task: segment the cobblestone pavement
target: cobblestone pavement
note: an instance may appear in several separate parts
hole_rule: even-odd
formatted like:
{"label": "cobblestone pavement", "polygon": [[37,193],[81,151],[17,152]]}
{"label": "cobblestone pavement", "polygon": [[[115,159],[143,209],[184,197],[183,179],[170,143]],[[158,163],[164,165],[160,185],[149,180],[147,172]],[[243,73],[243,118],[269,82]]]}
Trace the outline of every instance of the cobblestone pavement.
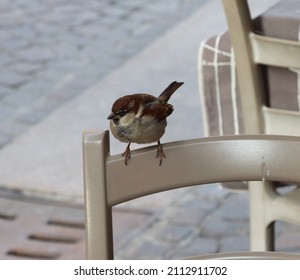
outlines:
{"label": "cobblestone pavement", "polygon": [[[127,203],[123,207],[127,213],[131,211],[137,217],[136,213],[145,217],[137,220],[137,226],[132,226],[133,219],[129,219],[126,233],[121,239],[121,226],[116,227],[115,242],[116,248],[115,253],[117,258],[124,259],[181,259],[189,256],[231,251],[249,251],[249,225],[248,196],[247,192],[230,192],[217,185],[207,185],[205,186],[197,186],[184,189],[174,190],[168,193],[162,193]],[[298,253],[300,252],[300,244],[299,227],[287,223],[277,222],[275,227],[276,237],[276,250],[280,251]]]}
{"label": "cobblestone pavement", "polygon": [[[138,199],[113,208],[113,217],[115,258],[120,259],[181,259],[189,256],[232,251],[249,251],[249,231],[248,196],[246,192],[232,193],[220,188],[216,185],[208,185],[175,190]],[[0,259],[85,259],[85,249],[84,214],[82,209],[32,203],[0,198],[0,222],[1,228]],[[299,228],[293,225],[280,222],[276,227],[276,251],[300,253],[300,245]]]}
{"label": "cobblestone pavement", "polygon": [[128,58],[136,54],[168,29],[189,15],[207,1],[187,0],[127,0],[123,1],[111,0],[27,0],[0,0],[0,144],[0,148],[4,146],[67,101],[73,98],[124,62]]}

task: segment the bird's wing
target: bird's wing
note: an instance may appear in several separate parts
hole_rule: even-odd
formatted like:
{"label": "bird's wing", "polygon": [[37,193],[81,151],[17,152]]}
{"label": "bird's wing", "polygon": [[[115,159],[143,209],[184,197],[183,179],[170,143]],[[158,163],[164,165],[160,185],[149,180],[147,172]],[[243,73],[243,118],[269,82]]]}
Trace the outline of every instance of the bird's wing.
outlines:
{"label": "bird's wing", "polygon": [[159,100],[158,99],[154,99],[156,100],[146,103],[146,105],[143,112],[143,115],[152,115],[158,120],[156,121],[160,121],[163,119],[167,118],[173,111],[173,106],[170,104],[161,104]]}

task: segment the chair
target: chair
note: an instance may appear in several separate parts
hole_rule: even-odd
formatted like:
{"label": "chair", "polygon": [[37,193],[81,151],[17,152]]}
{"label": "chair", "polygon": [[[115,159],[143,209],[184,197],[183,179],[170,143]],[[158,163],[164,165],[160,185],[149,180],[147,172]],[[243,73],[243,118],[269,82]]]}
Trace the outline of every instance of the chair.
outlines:
{"label": "chair", "polygon": [[[87,259],[113,259],[112,207],[120,203],[139,197],[167,190],[195,185],[227,181],[273,181],[300,182],[300,175],[298,162],[300,161],[300,137],[260,135],[256,136],[231,136],[213,137],[167,143],[163,146],[167,159],[162,166],[158,166],[153,155],[154,148],[150,147],[139,149],[132,152],[132,160],[129,166],[125,166],[123,158],[119,155],[110,156],[109,151],[109,134],[107,130],[103,132],[87,132],[83,134],[84,183],[85,187],[85,201],[87,248]],[[267,258],[300,258],[299,255],[288,254],[252,253],[247,255],[243,254],[221,254],[220,258],[240,259]],[[277,200],[277,204],[281,204],[280,196]],[[216,256],[208,256],[209,259]],[[259,188],[264,186],[255,186]]]}
{"label": "chair", "polygon": [[[248,5],[246,0],[223,0],[224,9],[227,18],[230,37],[234,52],[230,54],[229,67],[234,68],[236,62],[238,88],[239,96],[229,97],[237,100],[233,109],[236,118],[242,118],[234,122],[235,129],[228,130],[228,122],[224,121],[219,127],[220,134],[227,131],[234,133],[259,134],[300,135],[300,112],[291,109],[281,104],[290,94],[286,93],[286,97],[282,97],[285,92],[281,92],[280,101],[276,103],[276,99],[268,89],[267,79],[271,80],[270,71],[284,71],[283,68],[288,68],[299,72],[300,64],[300,43],[290,39],[275,38],[270,36],[257,34],[257,24],[263,24],[264,17],[259,17],[255,19],[256,26],[251,18]],[[300,187],[285,195],[277,193],[274,182],[249,182],[250,208],[250,248],[254,251],[270,251],[275,249],[275,221],[280,220],[300,225]],[[280,2],[270,9],[270,13],[278,13],[284,10],[285,5],[300,5],[294,0]],[[220,87],[224,91],[229,91],[228,96],[237,94],[233,88],[221,83]],[[225,112],[227,108],[218,102],[214,106]],[[228,78],[235,84],[235,74]],[[222,37],[217,37],[216,43],[221,44]],[[299,27],[300,21],[299,17],[295,25]],[[206,115],[206,126],[210,119]],[[203,57],[199,57],[199,62],[201,65]],[[224,104],[232,101],[225,101],[223,97]],[[258,32],[264,34],[264,29]],[[241,113],[238,111],[241,106]],[[300,86],[298,77],[298,87]],[[217,51],[222,52],[221,48]],[[203,76],[198,77],[202,80]],[[224,79],[219,77],[220,81]]]}

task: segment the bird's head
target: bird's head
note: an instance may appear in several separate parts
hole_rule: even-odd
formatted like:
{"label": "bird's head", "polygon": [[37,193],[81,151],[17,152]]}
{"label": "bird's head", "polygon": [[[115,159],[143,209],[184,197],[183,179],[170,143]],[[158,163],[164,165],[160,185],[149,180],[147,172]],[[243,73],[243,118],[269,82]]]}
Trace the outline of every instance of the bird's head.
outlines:
{"label": "bird's head", "polygon": [[108,119],[112,121],[115,125],[119,125],[121,118],[124,122],[125,120],[126,119],[130,119],[134,118],[135,112],[134,108],[135,106],[135,99],[131,97],[133,96],[128,95],[120,98],[115,101],[112,107],[111,113],[108,117]]}

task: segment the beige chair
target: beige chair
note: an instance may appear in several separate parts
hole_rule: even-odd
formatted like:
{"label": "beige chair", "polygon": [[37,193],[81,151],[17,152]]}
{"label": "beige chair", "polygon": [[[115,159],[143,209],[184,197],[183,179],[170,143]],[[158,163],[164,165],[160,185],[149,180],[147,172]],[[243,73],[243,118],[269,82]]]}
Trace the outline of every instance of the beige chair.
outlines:
{"label": "beige chair", "polygon": [[[256,134],[261,133],[287,135],[300,135],[300,113],[288,110],[274,109],[266,106],[266,102],[267,94],[264,86],[262,70],[260,65],[267,65],[279,67],[294,68],[300,69],[300,43],[298,42],[264,36],[255,34],[253,28],[253,23],[251,19],[249,9],[246,0],[223,0],[225,12],[227,18],[229,31],[235,55],[237,74],[241,98],[241,105],[243,114],[244,132],[247,134]],[[250,199],[250,222],[251,250],[257,251],[270,250],[274,250],[274,222],[277,220],[282,220],[300,225],[300,188],[284,196],[277,193],[272,183],[251,182],[249,185]]]}
{"label": "beige chair", "polygon": [[[300,69],[300,43],[295,41],[259,35],[255,33],[254,23],[251,18],[248,5],[246,0],[223,0],[224,9],[227,18],[230,37],[235,56],[231,55],[231,60],[235,60],[236,63],[239,92],[238,102],[241,106],[243,127],[243,133],[248,134],[267,134],[290,135],[300,135],[300,112],[275,108],[271,108],[268,104],[267,99],[272,100],[267,89],[265,77],[263,72],[262,65],[280,68],[285,67],[293,70]],[[300,188],[297,188],[293,191],[285,195],[279,194],[274,186],[274,183],[266,182],[249,182],[250,206],[250,250],[257,251],[274,250],[275,247],[274,228],[275,221],[280,220],[300,225]],[[300,3],[295,0],[281,1],[272,9],[278,14],[281,8],[285,9],[286,5],[296,5],[300,9]],[[281,101],[283,96],[289,96],[284,90],[284,86],[281,95]],[[226,89],[226,85],[219,84],[224,93]],[[299,27],[300,19],[298,19],[298,24],[294,21],[297,28]],[[282,83],[290,83],[283,79]],[[224,126],[229,124],[223,120]],[[298,81],[298,92],[300,85]],[[282,101],[277,105],[281,106]],[[223,106],[220,104],[216,106]]]}
{"label": "beige chair", "polygon": [[[158,192],[195,185],[228,181],[277,181],[300,182],[299,162],[300,158],[300,137],[263,135],[257,136],[229,136],[205,138],[168,143],[163,146],[168,159],[159,167],[156,163],[153,152],[156,147],[149,147],[136,150],[132,152],[132,160],[129,166],[125,166],[122,155],[110,156],[109,145],[109,132],[96,132],[84,133],[83,138],[84,175],[87,247],[87,259],[113,259],[112,207],[120,203],[136,198]],[[219,258],[242,259],[265,258],[270,259],[295,258],[299,259],[299,255],[286,254],[254,253],[242,254],[220,254]],[[280,205],[281,201],[279,198],[276,202]],[[206,258],[215,258],[214,254]],[[257,184],[257,188],[264,187]]]}

